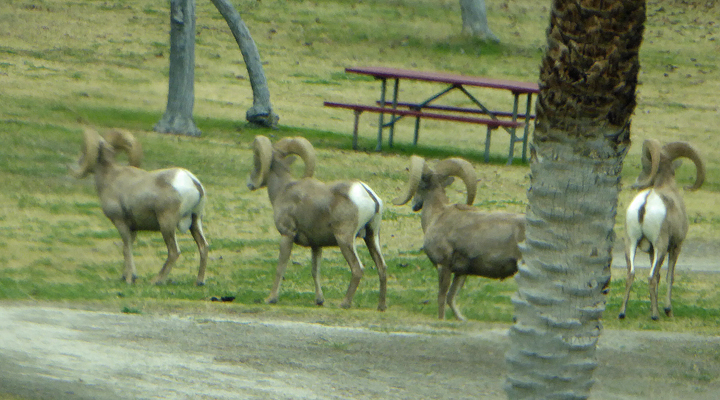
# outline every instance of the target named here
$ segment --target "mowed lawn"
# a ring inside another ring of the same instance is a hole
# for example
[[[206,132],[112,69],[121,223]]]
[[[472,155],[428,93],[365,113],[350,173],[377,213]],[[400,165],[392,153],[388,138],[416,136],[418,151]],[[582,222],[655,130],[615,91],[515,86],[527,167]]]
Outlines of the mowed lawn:
[[[152,133],[166,106],[169,53],[169,13],[167,1],[131,0],[111,2],[76,2],[60,0],[25,0],[0,3],[0,205],[0,298],[4,301],[44,301],[133,312],[184,310],[248,312],[342,323],[390,325],[403,321],[435,323],[437,276],[421,249],[422,239],[419,216],[408,207],[390,204],[404,187],[411,153],[434,159],[460,155],[474,163],[480,182],[475,206],[489,210],[525,211],[529,168],[520,162],[506,167],[507,135],[497,130],[493,137],[491,164],[483,164],[484,126],[424,120],[418,148],[411,147],[413,121],[401,121],[396,131],[396,148],[373,152],[378,116],[364,114],[360,121],[361,151],[351,151],[352,112],[322,107],[323,101],[373,103],[380,92],[378,81],[343,73],[346,66],[375,65],[457,73],[523,81],[537,81],[550,3],[522,0],[487,3],[491,28],[502,42],[487,44],[462,35],[458,1],[269,1],[235,3],[259,48],[275,112],[281,117],[278,130],[253,127],[243,119],[252,102],[252,92],[241,54],[224,20],[210,2],[197,2],[195,120],[203,133],[200,139]],[[641,143],[646,138],[689,141],[699,148],[707,163],[707,180],[702,189],[685,195],[691,225],[688,240],[715,257],[720,239],[720,168],[717,136],[720,123],[720,56],[719,7],[712,2],[649,1],[636,110],[632,125],[633,146],[626,160],[616,228],[618,246],[622,246],[624,210],[634,193],[628,188],[638,174]],[[339,250],[325,250],[322,271],[326,306],[315,307],[308,249],[296,248],[282,286],[279,305],[265,306],[277,258],[278,239],[266,190],[251,192],[244,186],[252,165],[251,144],[256,134],[273,139],[302,134],[316,146],[318,179],[362,179],[387,201],[381,238],[389,269],[388,312],[376,313],[378,280],[368,253],[357,241],[366,270],[351,311],[337,310],[351,274]],[[193,287],[198,262],[197,251],[189,234],[180,236],[181,258],[170,276],[174,283],[159,287],[148,284],[166,258],[166,249],[158,233],[139,234],[134,253],[140,278],[135,286],[122,284],[122,246],[118,233],[101,212],[92,178],[76,180],[66,170],[80,155],[83,128],[86,124],[101,130],[117,126],[132,130],[145,147],[145,169],[181,166],[193,171],[207,187],[208,201],[205,229],[211,248],[206,287]],[[716,332],[720,318],[719,275],[678,270],[674,293],[675,319],[650,323],[646,278],[639,273],[626,322],[615,319],[624,287],[624,270],[617,268],[608,297],[606,327],[618,328]],[[480,322],[511,323],[514,282],[469,279],[458,300],[467,318]],[[512,106],[507,92],[487,90],[477,94],[498,107]],[[428,84],[403,86],[402,96],[419,99],[439,88]],[[687,161],[678,171],[679,186],[693,182],[695,170]],[[463,201],[465,189],[457,182],[447,191],[453,201]],[[220,305],[210,298],[234,295],[235,302]],[[451,321],[443,324],[461,329],[462,325]],[[448,100],[461,105],[460,96]],[[643,266],[648,257],[637,256]]]

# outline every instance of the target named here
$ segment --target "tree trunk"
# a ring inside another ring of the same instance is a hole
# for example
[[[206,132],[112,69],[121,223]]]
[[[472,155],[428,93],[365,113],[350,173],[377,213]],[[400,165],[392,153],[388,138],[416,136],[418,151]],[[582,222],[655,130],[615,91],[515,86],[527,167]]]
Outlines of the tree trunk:
[[[193,136],[200,136],[201,132],[196,126],[192,116],[194,104],[195,20],[195,0],[171,0],[171,31],[170,38],[171,42],[170,55],[168,100],[166,110],[162,118],[154,127],[155,132],[182,134]]]
[[[578,0],[554,0],[547,35],[548,46],[541,65],[537,117],[531,152],[531,186],[528,192],[528,200],[526,241],[522,247],[524,262],[516,276],[518,291],[513,299],[517,321],[510,331],[511,348],[506,357],[509,369],[506,391],[510,399],[586,399],[593,384],[592,376],[596,367],[595,350],[602,328],[601,319],[605,306],[605,292],[609,283],[615,220],[622,165],[630,143],[630,118],[636,104],[635,94],[639,64],[638,54],[644,28],[645,0],[607,0],[601,3]]]
[[[463,27],[462,29],[463,33],[488,41],[499,42],[499,39],[493,34],[488,25],[485,0],[460,0],[460,4]]]
[[[253,93],[253,106],[246,112],[246,119],[251,122],[271,127],[276,126],[279,118],[273,111],[270,101],[270,95],[266,79],[260,59],[259,53],[250,33],[239,14],[227,0],[211,0],[228,24],[238,44],[248,71],[250,81]]]

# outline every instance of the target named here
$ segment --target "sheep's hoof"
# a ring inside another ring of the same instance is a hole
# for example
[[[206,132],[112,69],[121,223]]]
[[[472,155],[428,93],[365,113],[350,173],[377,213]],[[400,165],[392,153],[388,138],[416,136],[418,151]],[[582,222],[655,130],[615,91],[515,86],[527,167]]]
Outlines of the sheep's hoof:
[[[659,319],[659,317],[657,316],[651,316],[651,319],[654,321],[658,321]]]
[[[316,299],[316,305],[319,306],[323,306],[324,304],[324,299]]]
[[[124,281],[129,284],[134,284],[136,281],[138,277],[137,275],[133,274],[130,279],[126,279],[128,278],[124,275],[123,275],[121,280]]]
[[[269,304],[276,304],[278,302],[278,298],[268,298],[267,300],[266,298],[266,303]]]
[[[671,307],[666,307],[664,309],[666,316],[671,317],[673,316],[672,309]]]
[[[624,319],[626,316],[626,314],[624,313],[620,313],[618,316],[619,319]]]
[[[203,281],[198,281],[197,283],[196,281],[196,286],[201,287],[199,286],[204,286],[205,284],[205,282]]]

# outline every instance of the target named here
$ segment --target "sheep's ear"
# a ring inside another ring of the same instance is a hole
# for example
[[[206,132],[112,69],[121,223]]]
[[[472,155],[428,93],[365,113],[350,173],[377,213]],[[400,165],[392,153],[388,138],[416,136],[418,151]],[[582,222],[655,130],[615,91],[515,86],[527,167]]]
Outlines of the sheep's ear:
[[[299,137],[285,138],[276,143],[274,147],[276,150],[283,154],[296,154],[302,159],[305,164],[305,169],[303,177],[312,177],[314,173],[316,160],[315,150],[312,145],[307,139],[297,136]]]
[[[298,157],[295,155],[291,155],[293,154],[286,156],[284,159],[287,165],[289,166],[293,164],[297,159]]]
[[[675,171],[682,165],[682,160],[678,160],[680,159],[676,160],[672,163],[672,170]]]
[[[444,160],[443,160],[436,165],[435,172],[440,176],[455,176],[461,179],[465,183],[467,190],[466,205],[472,205],[477,191],[477,178],[473,166],[467,161],[461,158],[449,158]]]
[[[452,176],[445,178],[444,182],[442,182],[442,186],[445,187],[450,186],[454,181],[454,177]]]

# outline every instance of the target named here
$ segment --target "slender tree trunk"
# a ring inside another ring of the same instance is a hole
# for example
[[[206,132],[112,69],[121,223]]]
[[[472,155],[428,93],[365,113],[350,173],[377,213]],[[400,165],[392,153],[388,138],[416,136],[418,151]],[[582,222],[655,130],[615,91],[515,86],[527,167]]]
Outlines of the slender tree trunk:
[[[513,298],[517,321],[510,331],[511,348],[506,357],[509,369],[506,391],[510,399],[584,399],[589,396],[596,364],[595,351],[602,328],[601,318],[605,307],[605,292],[609,283],[615,220],[622,165],[630,143],[630,118],[636,104],[635,94],[639,65],[638,54],[644,28],[645,0],[608,0],[604,1],[554,0],[547,34],[548,46],[542,62],[540,75],[541,89],[537,104],[537,118],[531,152],[531,186],[528,192],[528,200],[526,241],[522,247],[524,262],[517,276],[518,292]]]
[[[170,38],[171,42],[168,97],[166,110],[162,118],[154,127],[155,132],[182,134],[199,137],[201,133],[195,124],[193,117],[194,98],[195,38],[195,0],[171,0],[171,31]]]
[[[246,119],[251,122],[273,127],[277,125],[279,118],[273,111],[270,100],[270,94],[257,47],[250,34],[240,15],[227,0],[211,0],[228,24],[238,44],[248,71],[250,81],[253,93],[253,106],[246,112]]]
[[[487,41],[499,42],[499,40],[491,31],[488,24],[485,0],[460,0],[461,13],[463,25],[462,29],[463,33],[471,35]]]

